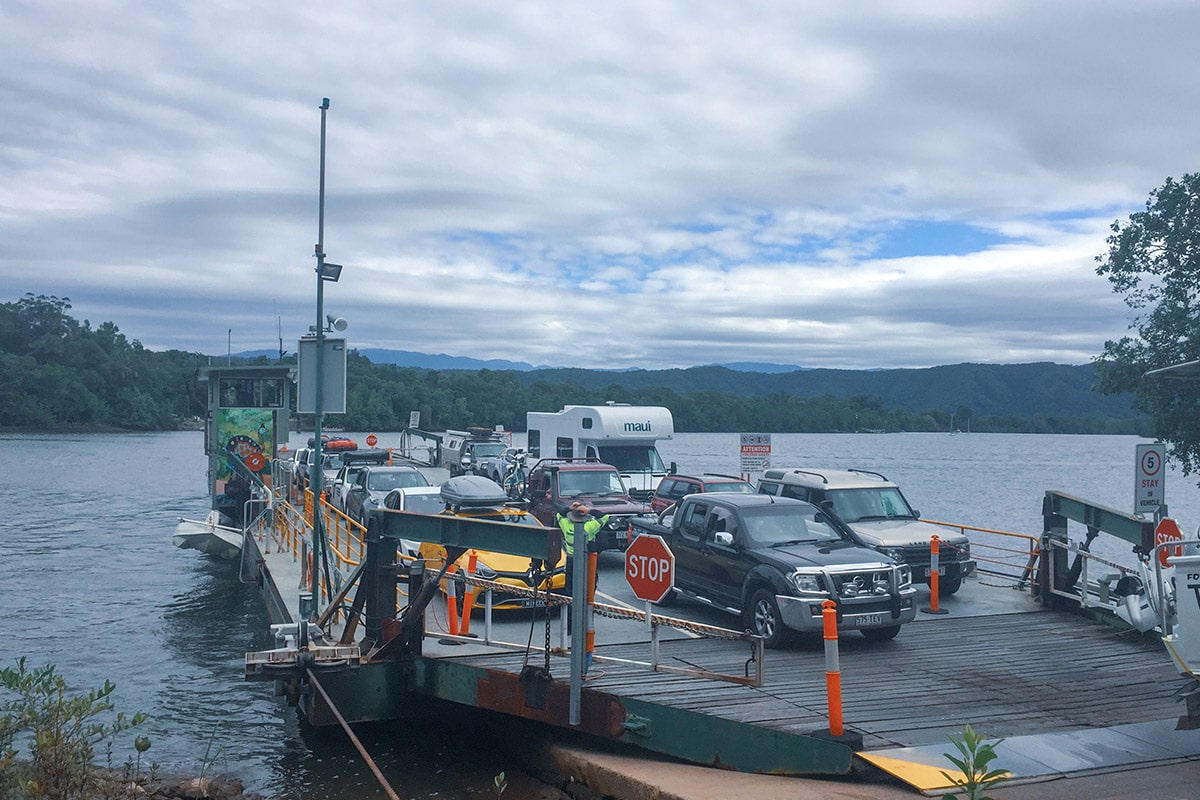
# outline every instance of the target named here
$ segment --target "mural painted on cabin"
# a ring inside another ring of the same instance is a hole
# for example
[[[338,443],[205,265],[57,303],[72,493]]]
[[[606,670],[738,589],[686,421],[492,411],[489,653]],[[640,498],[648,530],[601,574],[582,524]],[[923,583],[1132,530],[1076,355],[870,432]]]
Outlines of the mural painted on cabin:
[[[224,453],[235,454],[253,471],[266,482],[270,482],[270,464],[275,452],[274,433],[274,411],[270,409],[250,408],[222,408],[216,412],[216,439]],[[218,482],[226,481],[231,477],[233,470],[229,457],[220,458],[215,477]]]

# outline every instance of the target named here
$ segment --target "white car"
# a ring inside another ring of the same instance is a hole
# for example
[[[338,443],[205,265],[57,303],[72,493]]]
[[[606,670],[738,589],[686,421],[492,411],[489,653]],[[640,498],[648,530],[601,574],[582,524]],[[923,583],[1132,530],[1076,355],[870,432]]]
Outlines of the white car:
[[[393,489],[386,495],[383,504],[385,508],[432,515],[441,514],[446,508],[446,503],[440,496],[441,486],[421,486]],[[405,555],[415,558],[419,556],[419,541],[400,539],[400,549]]]

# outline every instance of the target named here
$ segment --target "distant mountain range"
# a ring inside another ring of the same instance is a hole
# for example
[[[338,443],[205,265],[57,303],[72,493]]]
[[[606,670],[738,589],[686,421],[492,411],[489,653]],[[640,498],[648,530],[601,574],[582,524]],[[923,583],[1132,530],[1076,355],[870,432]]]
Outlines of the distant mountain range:
[[[365,349],[358,352],[375,363],[434,370],[494,370],[515,372],[526,386],[539,381],[574,384],[597,392],[615,384],[628,388],[663,387],[681,393],[706,391],[751,396],[789,395],[805,397],[833,396],[837,397],[866,396],[877,398],[886,407],[918,412],[967,408],[975,415],[1023,417],[1043,416],[1051,417],[1126,420],[1137,418],[1130,395],[1105,396],[1094,391],[1095,374],[1093,365],[1062,365],[1046,362],[1022,364],[959,364],[917,369],[845,370],[837,369],[808,369],[797,366],[754,362],[741,362],[662,370],[600,370],[539,366],[507,360],[487,360],[386,349]],[[244,357],[277,356],[274,350],[237,354]]]
[[[527,362],[498,359],[480,359],[442,354],[430,354],[412,351],[388,349],[369,348],[357,350],[374,364],[390,364],[398,366],[437,370],[472,370],[485,369],[515,371],[521,372],[565,368],[560,366],[542,365],[533,365]],[[799,366],[762,362],[732,362],[732,363],[708,365],[727,368],[736,371],[772,374],[796,371],[804,368]],[[233,354],[240,358],[256,358],[260,356],[275,358],[279,355],[276,350],[255,350]],[[622,372],[635,371],[634,368],[607,370],[594,370],[598,372]]]

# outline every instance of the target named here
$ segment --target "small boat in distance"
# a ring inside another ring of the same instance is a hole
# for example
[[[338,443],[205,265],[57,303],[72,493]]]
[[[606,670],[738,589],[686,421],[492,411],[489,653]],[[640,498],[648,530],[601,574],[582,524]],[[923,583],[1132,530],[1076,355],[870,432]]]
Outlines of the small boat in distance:
[[[180,518],[173,535],[174,546],[184,549],[193,549],[224,560],[234,560],[241,556],[243,541],[243,533],[240,529],[220,524],[221,513],[213,509],[203,521]]]

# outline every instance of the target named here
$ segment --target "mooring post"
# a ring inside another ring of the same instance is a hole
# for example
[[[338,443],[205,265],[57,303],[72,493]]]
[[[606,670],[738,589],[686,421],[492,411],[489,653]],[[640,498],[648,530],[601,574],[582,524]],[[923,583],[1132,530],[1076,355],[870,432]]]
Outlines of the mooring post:
[[[1045,607],[1052,607],[1054,603],[1053,589],[1059,588],[1067,573],[1067,554],[1066,545],[1068,541],[1067,518],[1055,512],[1051,498],[1047,495],[1043,501],[1043,533],[1041,538],[1038,580],[1038,590],[1039,600]]]
[[[844,733],[838,640],[836,603],[832,600],[825,600],[822,604],[822,612],[828,706],[829,712],[829,732],[831,736],[841,737]]]

